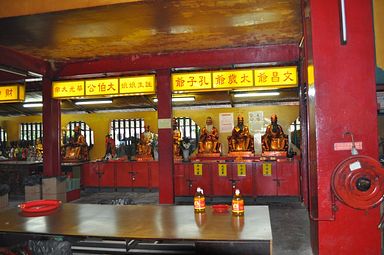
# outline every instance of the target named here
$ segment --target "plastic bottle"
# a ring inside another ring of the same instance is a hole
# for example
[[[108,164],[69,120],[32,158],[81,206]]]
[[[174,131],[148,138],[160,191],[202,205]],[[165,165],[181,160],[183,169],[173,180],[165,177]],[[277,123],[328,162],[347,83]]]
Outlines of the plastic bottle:
[[[206,207],[205,203],[205,199],[204,195],[203,190],[202,188],[198,187],[196,191],[196,193],[194,197],[194,209],[195,213],[201,213],[205,212],[205,207]]]
[[[238,189],[236,189],[232,201],[232,214],[235,216],[240,216],[244,215],[244,201],[240,193],[240,190]]]

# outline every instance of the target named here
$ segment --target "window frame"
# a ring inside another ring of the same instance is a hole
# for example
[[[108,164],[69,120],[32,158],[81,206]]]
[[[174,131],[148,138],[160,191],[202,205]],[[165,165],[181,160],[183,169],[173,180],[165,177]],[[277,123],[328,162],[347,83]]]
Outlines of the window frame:
[[[140,139],[140,134],[145,131],[145,123],[144,118],[130,118],[126,119],[114,119],[110,122],[109,133],[115,141],[115,146],[119,146],[122,142],[131,137],[136,137],[134,138]]]
[[[66,128],[66,137],[70,140],[73,138],[74,134],[74,129],[76,126],[80,126],[80,131],[81,133],[85,138],[87,145],[89,148],[93,147],[94,143],[94,132],[86,122],[82,121],[71,121],[67,123]]]
[[[19,136],[20,140],[25,141],[30,141],[34,142],[38,139],[40,139],[42,142],[43,136],[43,126],[42,122],[28,122],[24,123],[20,123],[20,134]]]

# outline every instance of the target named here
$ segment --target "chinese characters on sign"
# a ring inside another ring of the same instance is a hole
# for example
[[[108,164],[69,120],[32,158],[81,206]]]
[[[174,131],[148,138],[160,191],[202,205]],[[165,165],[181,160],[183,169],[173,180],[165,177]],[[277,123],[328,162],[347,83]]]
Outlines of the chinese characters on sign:
[[[231,88],[233,89],[247,87],[252,87],[254,83],[252,70],[234,70],[230,71],[212,72],[213,78],[213,88],[219,89],[222,88]]]
[[[236,175],[241,176],[246,176],[246,164],[238,164],[237,167],[237,172],[238,174]]]
[[[263,176],[271,176],[272,174],[272,164],[270,163],[263,163],[262,168]]]
[[[284,67],[270,68],[256,69],[254,70],[255,74],[255,86],[258,87],[270,86],[297,85],[297,69],[294,65],[293,67]]]
[[[52,93],[54,98],[61,98],[82,97],[91,96],[93,97],[98,96],[113,95],[136,94],[146,94],[155,93],[155,75],[146,75],[144,76],[125,77],[119,78],[97,79],[93,80],[65,81],[53,82]]]
[[[148,76],[120,78],[120,94],[145,93],[155,93],[155,76],[153,75],[148,75]]]
[[[52,97],[54,98],[58,98],[75,97],[84,96],[84,81],[66,81],[64,82],[53,82],[53,86]]]
[[[289,66],[287,67],[257,68],[253,69],[230,70],[222,71],[208,72],[176,73],[172,74],[172,87],[173,91],[190,91],[220,89],[234,89],[254,87],[262,87],[275,86],[290,87],[297,86],[297,66]]]
[[[203,72],[199,73],[196,73],[172,74],[172,85],[173,91],[200,90],[212,89],[212,84],[211,73],[209,72]]]
[[[14,84],[15,85],[1,86],[0,87],[0,101],[12,102],[13,101],[24,101],[25,97],[25,87],[24,85]]]
[[[197,176],[202,176],[203,174],[202,164],[194,164],[194,175]]]
[[[107,79],[87,80],[85,82],[85,89],[86,95],[94,96],[95,95],[114,95],[119,94],[118,88],[119,84],[119,82],[118,78],[113,78],[115,79]]]
[[[227,165],[225,164],[218,164],[218,175],[221,176],[227,176]]]

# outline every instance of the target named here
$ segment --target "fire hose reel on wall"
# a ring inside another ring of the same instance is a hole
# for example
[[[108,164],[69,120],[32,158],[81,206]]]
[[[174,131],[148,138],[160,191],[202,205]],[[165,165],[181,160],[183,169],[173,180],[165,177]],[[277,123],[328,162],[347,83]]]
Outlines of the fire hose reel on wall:
[[[357,155],[353,155],[339,163],[333,172],[331,182],[332,190],[336,198],[348,206],[352,207],[352,208],[364,210],[372,208],[380,204],[383,199],[384,193],[384,171],[378,161],[368,156]]]

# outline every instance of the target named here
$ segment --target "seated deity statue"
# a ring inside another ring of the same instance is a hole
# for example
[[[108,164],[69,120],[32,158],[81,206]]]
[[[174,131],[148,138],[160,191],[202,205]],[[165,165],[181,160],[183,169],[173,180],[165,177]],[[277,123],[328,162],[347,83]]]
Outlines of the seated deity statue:
[[[178,124],[175,117],[174,119],[173,117],[172,121],[173,135],[173,155],[177,157],[181,156],[180,149],[181,133],[179,129],[178,128]]]
[[[199,139],[199,145],[198,152],[201,153],[216,153],[220,152],[221,146],[219,142],[219,136],[217,128],[213,126],[213,122],[211,117],[207,117],[206,121],[206,125],[203,129],[202,127],[201,133]]]
[[[254,139],[252,135],[250,134],[249,129],[244,123],[244,118],[239,116],[237,119],[238,123],[236,127],[234,127],[232,131],[232,135],[228,137],[228,152],[252,151],[254,150]]]
[[[278,115],[274,114],[271,117],[271,124],[267,126],[265,134],[262,137],[262,152],[269,151],[287,151],[288,149],[288,136],[284,134],[282,127],[277,123],[277,116]]]
[[[149,125],[145,127],[145,131],[144,132],[140,134],[140,140],[137,146],[138,155],[147,156],[151,156],[152,154],[152,143],[154,135],[150,130],[150,126]]]
[[[75,160],[88,160],[88,147],[84,137],[81,133],[80,126],[76,126],[74,129],[74,135],[70,141],[66,146],[66,151],[64,159]]]
[[[43,156],[43,145],[41,141],[42,140],[38,138],[37,140],[36,138],[35,147],[35,151],[36,159],[38,160],[42,160]]]

